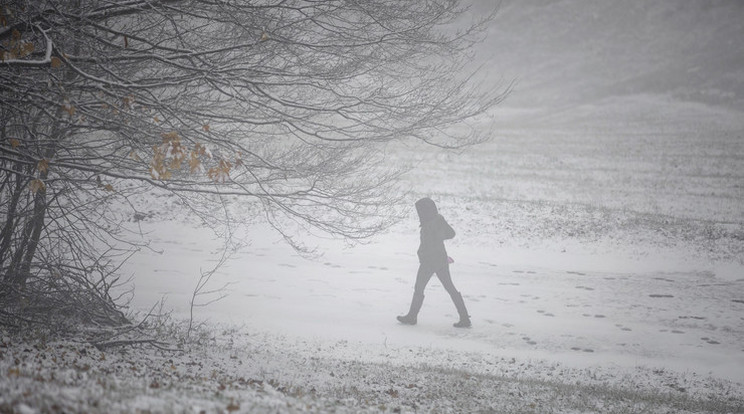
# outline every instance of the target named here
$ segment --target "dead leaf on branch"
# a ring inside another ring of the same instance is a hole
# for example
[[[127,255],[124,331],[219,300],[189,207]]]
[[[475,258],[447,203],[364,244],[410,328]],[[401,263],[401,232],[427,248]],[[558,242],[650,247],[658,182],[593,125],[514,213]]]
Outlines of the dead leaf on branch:
[[[18,56],[20,57],[24,57],[29,55],[34,52],[35,47],[33,43],[29,42],[25,42],[18,46]]]
[[[174,172],[183,170],[185,164],[188,164],[189,173],[195,173],[199,171],[204,171],[202,167],[205,159],[211,160],[213,157],[210,151],[202,144],[196,143],[193,148],[189,148],[182,140],[177,131],[161,132],[162,144],[153,146],[153,154],[150,163],[150,173],[153,179],[164,180],[170,179]],[[229,179],[230,172],[234,167],[242,164],[242,156],[239,152],[234,163],[225,159],[221,159],[214,165],[206,171],[207,177],[215,182],[224,182]],[[203,126],[208,130],[208,123]]]
[[[122,105],[124,108],[128,108],[132,107],[135,101],[135,97],[134,96],[130,94],[122,98]]]
[[[54,68],[58,68],[62,66],[63,64],[62,60],[55,56],[51,58],[51,67]]]
[[[200,161],[198,156],[196,155],[194,151],[192,151],[190,155],[189,166],[191,174],[192,173],[198,170],[201,164],[201,161]]]
[[[206,175],[211,179],[216,182],[225,182],[229,177],[230,172],[232,168],[232,163],[226,160],[220,160],[217,166],[209,169]]]
[[[227,411],[230,412],[236,411],[240,410],[240,405],[236,403],[231,399],[231,401],[226,408]]]
[[[40,191],[45,191],[45,186],[44,182],[38,179],[33,179],[29,184],[29,188],[31,192],[35,194]]]
[[[37,169],[39,172],[44,173],[48,172],[49,168],[49,161],[45,159],[41,159],[37,164]]]
[[[70,117],[74,116],[76,109],[69,101],[65,101],[61,107],[64,111],[68,113]]]

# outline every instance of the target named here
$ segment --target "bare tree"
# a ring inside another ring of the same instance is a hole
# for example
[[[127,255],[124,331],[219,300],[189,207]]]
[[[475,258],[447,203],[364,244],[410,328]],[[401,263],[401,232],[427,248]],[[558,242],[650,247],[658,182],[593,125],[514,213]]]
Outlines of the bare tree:
[[[117,267],[126,256],[132,217],[140,217],[133,201],[154,191],[173,195],[210,226],[238,226],[246,220],[266,219],[294,245],[293,228],[317,230],[352,239],[368,237],[390,224],[396,199],[395,180],[401,172],[384,167],[384,148],[389,143],[412,138],[443,147],[460,147],[485,139],[473,131],[453,134],[450,126],[486,112],[505,97],[510,87],[486,89],[472,82],[466,70],[471,47],[478,39],[490,16],[456,31],[451,24],[463,13],[458,0],[401,1],[397,0],[71,0],[3,0],[0,12],[0,212],[5,213],[0,235],[0,298],[21,307],[38,306],[65,307],[66,286],[85,286],[89,301],[116,302],[108,295]],[[102,322],[119,320],[114,306],[102,314],[85,316]]]

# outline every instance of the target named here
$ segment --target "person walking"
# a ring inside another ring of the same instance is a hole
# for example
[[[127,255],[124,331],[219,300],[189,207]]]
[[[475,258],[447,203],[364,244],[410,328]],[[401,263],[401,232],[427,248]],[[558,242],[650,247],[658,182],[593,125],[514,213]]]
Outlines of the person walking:
[[[403,324],[412,325],[417,324],[417,316],[423,303],[425,288],[432,276],[436,274],[438,278],[452,299],[459,315],[459,321],[452,325],[459,328],[471,328],[471,322],[461,294],[455,287],[452,281],[449,266],[449,259],[443,241],[454,238],[455,232],[438,211],[435,202],[429,198],[422,198],[415,203],[420,222],[420,245],[417,252],[420,265],[417,273],[413,296],[408,314],[401,316],[397,316],[397,320]]]

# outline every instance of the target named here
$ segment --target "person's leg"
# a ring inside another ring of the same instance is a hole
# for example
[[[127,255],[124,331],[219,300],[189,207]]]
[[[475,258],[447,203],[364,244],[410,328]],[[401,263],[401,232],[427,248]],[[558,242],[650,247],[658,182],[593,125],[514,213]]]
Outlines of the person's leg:
[[[450,296],[457,310],[460,320],[453,325],[456,327],[470,327],[471,325],[470,319],[461,294],[456,289],[452,281],[449,269],[449,264],[436,272],[438,278]]]
[[[414,292],[409,311],[407,315],[397,317],[398,321],[405,324],[414,325],[417,323],[417,315],[423,303],[424,297],[424,290],[433,273],[426,270],[423,265],[418,269]]]
[[[420,264],[417,274],[414,290],[414,294],[418,294],[421,296],[423,296],[425,288],[432,276],[433,276],[434,272],[428,269],[424,266]]]
[[[452,296],[458,293],[452,281],[450,272],[449,267],[449,263],[442,268],[436,271],[437,278],[438,278],[447,292]]]

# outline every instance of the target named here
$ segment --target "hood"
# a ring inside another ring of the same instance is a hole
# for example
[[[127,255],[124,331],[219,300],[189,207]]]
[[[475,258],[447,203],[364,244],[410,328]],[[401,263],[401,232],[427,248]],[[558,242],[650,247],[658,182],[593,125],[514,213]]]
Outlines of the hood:
[[[434,201],[429,198],[423,198],[414,203],[421,223],[422,224],[434,218],[438,215],[438,211]]]

